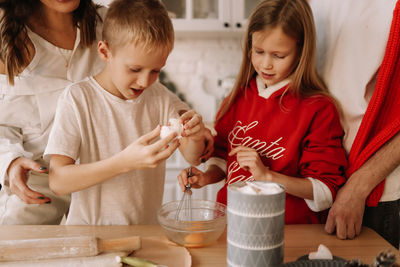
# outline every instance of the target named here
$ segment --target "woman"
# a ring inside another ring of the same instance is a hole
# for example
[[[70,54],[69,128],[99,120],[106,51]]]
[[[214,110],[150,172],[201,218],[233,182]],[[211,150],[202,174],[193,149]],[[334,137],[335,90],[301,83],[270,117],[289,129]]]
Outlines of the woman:
[[[59,224],[69,207],[69,197],[57,197],[49,190],[48,183],[47,166],[42,157],[53,120],[58,96],[69,83],[77,81],[87,76],[96,74],[103,66],[96,54],[97,37],[100,37],[102,20],[100,16],[105,14],[106,9],[95,5],[91,0],[71,0],[67,1],[47,0],[2,0],[0,4],[1,15],[0,28],[0,182],[3,186],[0,192],[0,224]]]

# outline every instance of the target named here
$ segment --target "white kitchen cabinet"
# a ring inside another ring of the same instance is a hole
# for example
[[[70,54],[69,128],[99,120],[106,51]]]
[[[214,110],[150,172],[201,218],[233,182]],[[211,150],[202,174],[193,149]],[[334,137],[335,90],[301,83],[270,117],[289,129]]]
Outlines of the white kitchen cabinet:
[[[261,0],[162,0],[170,13],[172,18],[175,30],[177,33],[182,32],[243,32],[245,29],[247,20],[253,10],[260,1]]]
[[[219,33],[224,32],[243,32],[245,29],[247,20],[253,10],[260,1],[261,0],[162,0],[168,10],[174,24],[174,28],[177,33],[182,32],[215,32]],[[108,6],[113,0],[94,0],[96,3]]]

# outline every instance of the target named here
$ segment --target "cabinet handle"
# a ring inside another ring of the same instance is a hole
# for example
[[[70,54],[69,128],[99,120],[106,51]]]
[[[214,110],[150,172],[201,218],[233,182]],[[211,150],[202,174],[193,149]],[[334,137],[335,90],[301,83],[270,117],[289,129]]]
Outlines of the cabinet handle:
[[[236,27],[239,28],[243,27],[242,26],[242,24],[238,22],[237,24],[236,22]]]
[[[230,27],[230,25],[227,21],[226,23],[225,21],[224,26],[226,28]]]

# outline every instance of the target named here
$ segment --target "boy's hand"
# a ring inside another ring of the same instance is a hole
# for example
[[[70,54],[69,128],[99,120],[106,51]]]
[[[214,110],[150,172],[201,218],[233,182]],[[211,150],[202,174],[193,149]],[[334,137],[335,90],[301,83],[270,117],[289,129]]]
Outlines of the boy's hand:
[[[152,143],[155,139],[159,137],[161,128],[159,124],[155,129],[148,133],[142,136],[138,139],[132,143],[121,152],[122,159],[125,161],[123,165],[127,168],[127,172],[128,171],[136,169],[153,168],[157,166],[161,161],[165,160],[176,150],[179,145],[179,140],[174,138],[178,135],[174,132],[165,138]]]
[[[202,121],[202,116],[194,111],[195,110],[190,110],[181,115],[180,119],[184,125],[184,129],[182,133],[182,137],[188,137],[194,140],[204,140],[204,133],[205,127]]]
[[[192,188],[200,188],[208,184],[206,183],[205,182],[206,178],[206,174],[203,172],[192,166],[191,169],[191,175],[190,179],[187,175],[187,169],[182,170],[178,177],[177,177],[182,191],[185,191],[185,186],[189,183],[190,183]]]
[[[260,158],[258,153],[255,149],[243,146],[238,146],[231,150],[229,154],[229,156],[235,155],[236,154],[237,161],[240,167],[245,170],[250,171],[255,179],[258,178],[258,179],[263,178],[268,181],[269,173],[269,168],[264,165]]]

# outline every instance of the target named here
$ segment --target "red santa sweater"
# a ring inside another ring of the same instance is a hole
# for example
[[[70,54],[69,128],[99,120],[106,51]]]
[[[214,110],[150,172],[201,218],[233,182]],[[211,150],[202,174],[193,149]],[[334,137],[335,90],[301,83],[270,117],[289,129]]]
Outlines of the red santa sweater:
[[[259,96],[256,79],[252,79],[248,88],[238,95],[235,102],[227,112],[216,124],[215,150],[213,156],[227,160],[227,180],[225,186],[218,192],[217,201],[227,204],[227,185],[235,182],[247,180],[251,177],[251,173],[240,168],[236,160],[236,156],[228,156],[229,152],[236,146],[241,145],[253,148],[257,150],[263,163],[272,170],[286,175],[303,178],[308,177],[318,179],[328,186],[334,199],[340,185],[345,183],[344,170],[347,165],[347,160],[342,143],[343,131],[336,108],[330,99],[324,96],[317,96],[305,98],[298,98],[288,92],[281,100],[282,95],[286,87],[280,89],[274,93],[267,99]],[[289,224],[298,223],[322,223],[324,219],[318,214],[309,209],[304,199],[287,194],[286,199],[285,223]]]

